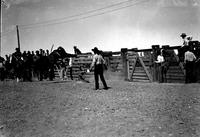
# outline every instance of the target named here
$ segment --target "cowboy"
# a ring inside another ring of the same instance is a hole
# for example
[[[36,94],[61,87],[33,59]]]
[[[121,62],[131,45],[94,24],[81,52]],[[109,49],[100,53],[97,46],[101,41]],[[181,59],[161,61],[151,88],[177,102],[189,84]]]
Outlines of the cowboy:
[[[103,64],[105,64],[105,61],[102,56],[101,56],[99,51],[97,47],[96,47],[93,49],[92,50],[94,53],[93,60],[90,68],[90,72],[94,66],[94,70],[95,86],[95,90],[98,90],[99,88],[99,76],[103,84],[105,90],[109,89],[108,88],[108,87],[105,80],[103,73]]]
[[[185,83],[190,83],[195,81],[194,67],[195,63],[196,57],[193,52],[192,52],[190,47],[187,47],[187,50],[184,55],[184,59],[186,74]]]

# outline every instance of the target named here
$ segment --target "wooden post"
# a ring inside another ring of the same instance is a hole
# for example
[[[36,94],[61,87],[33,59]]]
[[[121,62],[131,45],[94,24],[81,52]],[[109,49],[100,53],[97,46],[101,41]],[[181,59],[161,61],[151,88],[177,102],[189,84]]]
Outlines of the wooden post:
[[[16,25],[17,33],[17,37],[18,47],[20,51],[20,43],[19,30],[18,25]]]
[[[153,65],[153,71],[152,76],[153,74],[153,80],[154,82],[160,80],[158,78],[159,74],[158,76],[159,69],[158,66],[155,62],[157,59],[157,53],[160,47],[159,45],[152,45],[152,51],[153,51],[152,55],[152,59],[153,63],[152,61]]]
[[[122,48],[121,51],[122,62],[123,72],[124,80],[128,80],[128,68],[127,59],[127,55],[128,49],[126,48]]]

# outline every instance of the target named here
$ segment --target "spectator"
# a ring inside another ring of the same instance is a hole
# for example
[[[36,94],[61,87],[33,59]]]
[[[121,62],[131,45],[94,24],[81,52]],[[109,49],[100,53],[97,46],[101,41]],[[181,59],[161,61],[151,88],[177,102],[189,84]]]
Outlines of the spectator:
[[[183,40],[183,46],[188,46],[187,38],[185,37],[187,37],[186,33],[182,33],[180,36]]]
[[[5,63],[5,59],[4,58],[0,56],[0,79],[2,82],[5,78],[5,65],[4,67]]]
[[[23,53],[21,53],[19,48],[16,48],[16,53],[15,51],[12,55],[12,59],[11,62],[14,68],[15,76],[17,80],[18,83],[22,77],[22,71],[21,71],[23,66],[21,65],[23,65],[22,54]]]
[[[78,46],[74,46],[74,52],[76,55],[81,54],[81,51],[76,47]]]
[[[159,82],[164,82],[164,66],[165,68],[164,64],[165,66],[164,61],[165,61],[164,58],[162,51],[162,50],[158,52],[157,61],[155,61],[158,65],[158,69],[159,73],[158,74],[158,78]]]
[[[73,61],[72,57],[70,57],[69,60],[69,67],[68,68],[70,72],[70,77],[72,81],[73,79],[72,71],[73,71],[72,65]]]
[[[49,56],[49,50],[46,50],[46,56]]]

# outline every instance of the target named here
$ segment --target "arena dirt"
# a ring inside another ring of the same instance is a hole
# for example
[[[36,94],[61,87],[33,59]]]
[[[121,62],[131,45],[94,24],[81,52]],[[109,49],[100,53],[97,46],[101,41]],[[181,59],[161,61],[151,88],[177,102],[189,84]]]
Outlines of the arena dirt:
[[[119,81],[107,81],[109,86],[112,87],[108,90],[93,90],[93,83],[85,83],[77,81],[57,81],[51,82],[47,81],[41,82],[25,82],[17,83],[13,81],[0,82],[0,137],[200,137],[200,84],[169,84],[147,83],[138,83]]]

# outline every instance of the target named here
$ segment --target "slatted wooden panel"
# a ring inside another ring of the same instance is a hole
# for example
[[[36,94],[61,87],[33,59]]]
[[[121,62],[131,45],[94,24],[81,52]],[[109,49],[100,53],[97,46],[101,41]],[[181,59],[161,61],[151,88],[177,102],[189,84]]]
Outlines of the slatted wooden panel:
[[[87,72],[87,69],[89,69],[92,62],[92,54],[80,54],[82,55],[77,55],[77,57],[74,57],[72,60],[72,74],[74,79],[79,79],[79,76],[83,71],[87,73],[84,74],[84,76],[86,79],[90,79],[93,75],[93,72]],[[55,69],[55,76],[56,78],[60,78],[59,69]],[[67,73],[67,78],[71,79],[70,78],[70,69],[67,69],[66,75]]]
[[[150,82],[151,80],[153,66],[153,63],[151,59],[151,52],[147,51],[149,52],[145,52],[142,54],[128,54],[129,68],[129,75],[131,80],[133,81],[146,82]],[[171,82],[176,83],[183,83],[185,79],[184,72],[182,64],[178,63],[178,59],[175,53],[171,52],[173,53],[171,60],[170,58],[170,65],[168,71],[167,70],[166,82],[171,83]],[[139,56],[140,55],[142,56]],[[147,72],[149,73],[146,73]]]
[[[181,68],[178,66],[170,66],[168,71],[167,72],[167,82],[170,83],[184,83],[185,79],[185,77],[182,71],[181,72]]]
[[[93,76],[93,72],[87,72],[87,69],[89,69],[92,62],[92,56],[94,55],[90,54],[86,54],[88,55],[81,54],[81,55],[76,56],[78,57],[73,58],[73,62],[72,65],[73,71],[72,73],[74,78],[77,79],[78,79],[80,74],[82,74],[80,73],[84,71],[86,72],[84,76],[85,76],[86,79],[88,79]],[[69,70],[67,74],[68,76],[69,78],[70,76]]]
[[[109,59],[109,70],[113,72],[122,72],[122,59],[121,55],[118,55],[114,56],[110,56]]]
[[[150,82],[152,81],[150,67],[151,64],[149,54],[145,52],[139,54],[136,52],[128,52],[128,56],[129,72],[129,78],[131,81],[144,82]]]
[[[167,72],[167,80],[165,80],[169,83],[184,83],[185,81],[185,73],[184,75],[185,71],[184,73],[183,63],[179,62],[179,60],[178,56],[174,53],[173,53],[170,64],[169,68]]]

